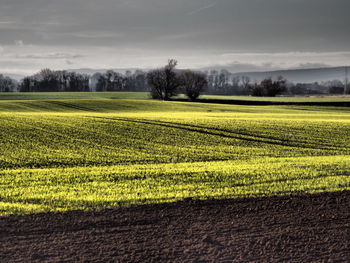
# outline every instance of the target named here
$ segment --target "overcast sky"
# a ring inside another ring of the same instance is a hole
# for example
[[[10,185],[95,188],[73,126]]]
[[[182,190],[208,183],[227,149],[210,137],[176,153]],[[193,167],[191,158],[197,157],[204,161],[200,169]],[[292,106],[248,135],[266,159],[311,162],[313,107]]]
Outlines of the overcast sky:
[[[163,65],[169,57],[178,59],[180,68],[227,67],[234,71],[264,70],[329,66],[338,66],[350,64],[350,0],[345,0],[0,0],[0,72],[30,74],[46,66],[55,69],[86,68],[148,68]]]

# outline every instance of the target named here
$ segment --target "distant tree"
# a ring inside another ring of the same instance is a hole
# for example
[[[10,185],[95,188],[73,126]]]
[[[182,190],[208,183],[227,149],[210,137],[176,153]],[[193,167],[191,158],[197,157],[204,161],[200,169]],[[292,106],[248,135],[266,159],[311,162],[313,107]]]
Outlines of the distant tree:
[[[170,59],[165,67],[160,69],[153,70],[148,72],[147,77],[148,84],[151,89],[151,94],[152,98],[156,99],[169,100],[173,96],[177,95],[177,89],[180,85],[178,77],[175,71],[175,67],[177,66],[177,61],[173,59]]]
[[[27,92],[48,92],[71,91],[89,91],[89,77],[90,76],[73,72],[59,71],[53,71],[49,69],[43,69],[38,73],[34,75],[26,77],[22,80],[20,87],[20,91]]]
[[[250,77],[246,76],[242,76],[241,79],[242,87],[244,90],[248,90],[249,88],[250,83],[251,81]]]
[[[68,87],[66,87],[66,91],[76,92],[81,91],[81,92],[85,92],[89,91],[89,77],[88,75],[80,74],[73,72],[67,73]]]
[[[241,88],[239,84],[240,84],[240,77],[236,76],[232,76],[230,79],[230,84],[228,85],[227,94],[230,95],[241,95],[242,93],[242,92]]]
[[[32,81],[33,81],[31,77],[25,77],[22,81],[20,85],[20,91],[23,92],[29,92],[33,91],[32,88]]]
[[[274,97],[279,94],[285,91],[286,91],[286,81],[283,77],[279,76],[274,82],[271,78],[268,78],[262,81],[260,85],[262,85],[265,91],[267,97]]]
[[[205,73],[207,77],[208,87],[206,92],[207,94],[228,95],[248,95],[250,92],[250,78],[247,76],[238,76],[229,72],[229,71],[223,69],[219,71],[215,70],[211,70]]]
[[[106,71],[104,75],[105,83],[106,86],[104,87],[103,91],[113,91],[113,83],[115,76],[117,73],[111,70],[107,70],[109,71]]]
[[[128,81],[127,83],[128,77],[121,75],[123,74],[117,73],[114,76],[112,84],[112,90],[115,91],[124,91],[128,89],[130,90],[132,88],[130,84],[132,83],[129,83],[130,86],[128,86]]]
[[[97,82],[96,87],[96,91],[121,91],[126,89],[127,84],[126,79],[127,81],[126,77],[119,73],[112,70],[108,70],[103,74],[101,74]]]
[[[34,87],[38,90],[36,91],[47,92],[59,91],[60,86],[57,74],[53,71],[47,68],[46,69],[42,69],[39,73],[34,76],[34,77],[36,81],[36,87]]]
[[[344,94],[344,87],[338,86],[332,86],[330,87],[329,88],[329,93],[332,94]]]
[[[328,87],[328,92],[331,94],[344,94],[344,91],[345,85],[342,81],[338,80],[334,80],[330,81],[322,82],[321,85],[326,87],[327,89]]]
[[[208,73],[207,77],[208,83],[208,89],[209,93],[213,94],[217,93],[218,89],[218,72],[216,70],[212,70]]]
[[[0,92],[12,92],[16,90],[17,88],[17,82],[9,77],[5,76],[4,77],[1,73],[0,75]]]
[[[179,78],[181,83],[181,85],[186,96],[192,101],[196,100],[199,96],[208,86],[208,82],[206,78],[206,75],[202,73],[196,72],[189,70],[187,70],[181,73]]]
[[[134,91],[136,90],[136,86],[135,75],[129,70],[128,69],[125,73],[124,80],[124,90],[130,91]]]
[[[135,91],[149,91],[147,80],[147,73],[144,72],[140,70],[136,70],[134,73],[134,81]]]
[[[240,77],[236,76],[233,76],[231,79],[232,85],[233,87],[238,88],[239,86],[240,81]]]
[[[314,83],[298,83],[291,87],[289,90],[292,94],[300,94],[298,95],[307,94],[324,94],[329,93],[329,88],[328,88],[325,86],[320,85],[320,84],[316,82]]]
[[[263,96],[274,97],[279,94],[286,91],[287,90],[286,85],[286,80],[282,77],[278,77],[277,80],[272,80],[271,76],[270,78],[263,79],[260,84],[255,83],[254,85],[250,85],[249,90],[250,88],[251,94],[251,95],[256,96]]]
[[[289,88],[289,92],[293,95],[303,95],[307,94],[307,88],[306,88],[300,83],[294,85]]]
[[[156,70],[152,70],[147,73],[147,78],[148,84],[151,88],[150,93],[152,98],[155,99],[162,99],[164,100],[169,98],[169,95],[166,95],[165,87],[166,87],[164,70],[160,69],[154,69]]]
[[[97,81],[96,86],[96,91],[100,92],[108,90],[107,89],[108,83],[107,79],[104,74],[102,75],[100,75]]]
[[[250,95],[260,97],[265,96],[265,92],[263,86],[259,84],[256,82],[253,84],[248,86],[248,87],[250,91]]]
[[[67,88],[67,77],[68,79],[67,72],[65,71],[56,71],[55,73],[57,78],[58,90],[61,91],[65,91]]]

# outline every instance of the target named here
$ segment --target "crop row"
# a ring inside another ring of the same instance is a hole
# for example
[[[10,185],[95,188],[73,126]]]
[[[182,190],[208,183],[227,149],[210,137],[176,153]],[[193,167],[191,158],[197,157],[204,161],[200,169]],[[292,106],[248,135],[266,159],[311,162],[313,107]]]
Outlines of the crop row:
[[[298,192],[306,192],[311,193],[323,191],[331,191],[350,190],[350,156],[324,156],[322,157],[265,158],[257,160],[239,161],[220,161],[170,164],[120,165],[114,166],[37,169],[25,169],[5,170],[0,173],[0,200],[1,214],[40,212],[47,211],[63,211],[79,209],[96,209],[146,203],[169,202],[186,198],[194,198],[198,199],[209,198],[245,197],[288,194]]]
[[[203,118],[190,120],[141,118],[127,118],[110,115],[96,116],[50,116],[30,115],[26,116],[8,115],[0,117],[0,145],[1,149],[0,164],[2,169],[26,167],[30,168],[49,167],[98,166],[115,165],[123,163],[167,163],[224,160],[235,160],[259,158],[268,156],[275,157],[338,155],[345,155],[350,153],[349,122],[333,122],[272,120],[268,122],[261,120]]]

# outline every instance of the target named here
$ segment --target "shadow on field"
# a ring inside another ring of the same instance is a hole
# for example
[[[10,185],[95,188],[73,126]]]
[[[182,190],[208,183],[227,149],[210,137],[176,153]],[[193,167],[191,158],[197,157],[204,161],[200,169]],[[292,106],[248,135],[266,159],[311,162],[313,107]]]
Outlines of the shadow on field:
[[[123,118],[119,117],[114,118],[102,117],[98,117],[94,116],[93,118],[98,119],[104,119],[134,123],[150,125],[181,130],[220,137],[225,138],[245,141],[250,142],[269,144],[283,146],[304,148],[311,149],[330,150],[334,146],[330,145],[326,145],[319,142],[317,143],[313,143],[305,141],[291,142],[293,141],[279,139],[269,136],[264,136],[244,133],[221,129],[180,123],[161,121],[154,120],[136,119]]]
[[[293,102],[271,101],[266,101],[244,100],[238,100],[216,99],[202,99],[200,98],[193,102],[196,103],[208,103],[217,104],[238,105],[259,106],[284,105],[306,106],[323,106],[344,107],[350,107],[350,101],[348,102],[297,102]],[[186,99],[178,98],[180,99],[172,99],[172,101],[187,102],[189,101]]]
[[[55,101],[51,100],[53,101],[45,101],[48,103],[64,107],[70,109],[74,110],[78,110],[92,112],[98,112],[98,110],[91,108],[85,107],[78,105],[72,104],[74,103],[69,103],[61,101]]]
[[[23,216],[0,217],[0,254],[1,262],[292,262],[347,262],[350,257],[350,192],[342,192],[278,197],[216,200],[201,201],[188,199],[184,201],[167,204],[133,206],[133,207],[90,212],[75,211],[64,213],[46,213]]]

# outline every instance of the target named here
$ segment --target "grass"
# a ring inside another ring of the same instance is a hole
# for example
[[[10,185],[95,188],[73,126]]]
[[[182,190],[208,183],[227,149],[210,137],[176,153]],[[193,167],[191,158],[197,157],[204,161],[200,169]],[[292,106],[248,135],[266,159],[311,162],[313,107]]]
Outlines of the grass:
[[[35,92],[17,93],[13,93],[0,93],[0,100],[34,100],[69,99],[98,99],[96,98],[103,99],[148,99],[149,97],[148,93],[142,92],[93,92],[95,93],[89,92]]]
[[[31,94],[35,97],[4,99],[0,102],[0,215],[20,214],[38,212],[99,209],[147,203],[170,202],[187,198],[215,198],[282,195],[317,192],[350,190],[350,108],[302,106],[256,106],[228,105],[182,102],[166,102],[141,99],[145,94],[129,93],[63,94],[59,94]],[[16,96],[29,96],[23,93]]]
[[[0,93],[0,100],[47,100],[70,99],[130,99],[134,100],[137,99],[144,100],[149,99],[148,93],[144,92],[96,92],[94,93],[88,92],[28,92],[26,93]],[[343,95],[338,96],[326,95],[313,96],[279,97],[263,97],[241,96],[208,95],[203,95],[199,98],[206,100],[210,100],[241,101],[239,100],[247,101],[270,102],[281,102],[294,103],[292,102],[301,103],[310,102],[314,103],[319,102],[350,102],[350,95],[343,96]],[[185,95],[179,95],[177,98],[185,99]]]

